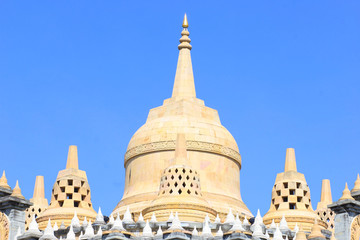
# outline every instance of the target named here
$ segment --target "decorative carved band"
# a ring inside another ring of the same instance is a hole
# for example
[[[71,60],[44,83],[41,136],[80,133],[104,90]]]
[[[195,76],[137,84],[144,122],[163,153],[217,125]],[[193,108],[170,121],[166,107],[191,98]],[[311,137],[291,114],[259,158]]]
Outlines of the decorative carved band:
[[[353,222],[351,226],[351,238],[349,239],[354,240],[359,240],[360,236],[360,215],[356,216],[353,220]]]
[[[1,240],[5,240],[9,239],[9,228],[10,228],[9,224],[9,220],[5,214],[0,212],[0,238]]]
[[[234,160],[241,165],[241,158],[240,154],[236,151],[230,148],[217,144],[205,142],[193,141],[188,140],[186,143],[187,150],[194,151],[201,151],[205,152],[214,153],[228,157]],[[176,143],[174,139],[171,141],[162,141],[145,144],[143,144],[128,150],[125,155],[125,163],[133,157],[147,153],[162,151],[175,150]]]

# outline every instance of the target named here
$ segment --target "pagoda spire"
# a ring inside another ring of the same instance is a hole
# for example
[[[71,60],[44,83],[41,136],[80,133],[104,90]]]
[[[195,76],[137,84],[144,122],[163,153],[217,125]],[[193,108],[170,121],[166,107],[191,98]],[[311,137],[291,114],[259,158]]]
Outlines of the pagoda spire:
[[[180,43],[178,46],[179,54],[176,72],[173,90],[172,94],[172,98],[179,99],[187,99],[196,98],[194,79],[192,65],[190,50],[193,48],[190,44],[191,41],[189,37],[188,24],[187,18],[186,14],[185,14],[182,26],[183,30],[181,33],[182,37],[179,39]]]
[[[330,184],[330,180],[328,179],[323,179],[322,182],[321,195],[321,199],[317,206],[317,209],[326,208],[328,207],[326,206],[332,203],[332,197]]]
[[[34,200],[36,198],[45,198],[44,187],[44,177],[42,176],[36,176],[36,178],[34,190],[33,196]]]
[[[294,148],[287,148],[286,153],[285,170],[285,172],[292,171],[297,171],[296,163],[295,152]]]
[[[34,188],[33,197],[30,201],[39,206],[44,208],[48,207],[48,202],[46,198],[45,199],[44,184],[44,176],[36,176],[35,184]]]
[[[78,169],[78,159],[77,146],[73,145],[69,146],[69,148],[67,162],[66,169],[72,168],[74,169]]]

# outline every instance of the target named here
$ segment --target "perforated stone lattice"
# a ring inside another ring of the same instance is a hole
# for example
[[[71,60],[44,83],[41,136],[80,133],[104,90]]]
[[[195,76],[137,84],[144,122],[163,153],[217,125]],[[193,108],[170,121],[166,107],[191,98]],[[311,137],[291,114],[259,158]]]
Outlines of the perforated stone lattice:
[[[288,209],[293,210],[298,209],[307,210],[312,210],[310,194],[310,190],[307,184],[303,182],[290,181],[286,181],[275,184],[272,191],[272,201],[271,203],[276,210]]]
[[[88,182],[80,178],[77,178],[72,178],[57,179],[53,187],[52,193],[52,197],[50,205],[51,207],[55,206],[60,207],[73,207],[88,208],[92,208],[90,188]]]
[[[180,195],[185,194],[190,195],[201,196],[200,180],[197,171],[189,167],[185,166],[172,166],[164,170],[162,178],[161,178],[159,195]]]
[[[33,205],[26,209],[25,214],[26,218],[25,219],[25,229],[28,230],[28,227],[30,223],[32,220],[33,215],[35,214],[35,218],[36,218],[47,208],[43,208]]]
[[[328,226],[327,229],[331,231],[335,230],[334,229],[334,223],[335,213],[329,209],[328,208],[326,209],[316,210],[317,215],[319,216],[322,221],[326,222]]]

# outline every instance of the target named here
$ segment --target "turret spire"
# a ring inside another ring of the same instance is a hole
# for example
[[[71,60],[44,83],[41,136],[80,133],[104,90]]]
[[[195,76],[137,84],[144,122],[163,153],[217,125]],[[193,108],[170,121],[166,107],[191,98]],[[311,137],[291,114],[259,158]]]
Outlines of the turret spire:
[[[285,171],[285,172],[292,171],[297,171],[296,163],[295,152],[294,148],[287,148],[286,153]]]
[[[46,198],[45,199],[44,186],[44,177],[42,176],[36,176],[36,179],[34,189],[33,197],[30,201],[39,206],[40,207],[46,208],[48,206],[48,202]]]
[[[66,169],[72,168],[77,169],[78,169],[78,159],[77,146],[73,145],[69,146],[69,148],[67,162]]]
[[[332,197],[330,185],[330,180],[328,179],[323,179],[322,181],[321,198],[321,199],[317,206],[317,209],[326,208],[328,207],[326,206],[332,203]]]
[[[190,44],[191,41],[189,37],[188,24],[187,17],[185,13],[184,20],[182,25],[184,30],[181,33],[182,37],[180,39],[180,44],[178,45],[179,53],[177,68],[176,73],[173,90],[172,97],[176,99],[181,99],[196,98],[194,79],[190,51],[193,48]]]
[[[42,176],[36,176],[36,178],[34,190],[33,196],[34,200],[36,198],[45,198],[44,187],[44,177]]]

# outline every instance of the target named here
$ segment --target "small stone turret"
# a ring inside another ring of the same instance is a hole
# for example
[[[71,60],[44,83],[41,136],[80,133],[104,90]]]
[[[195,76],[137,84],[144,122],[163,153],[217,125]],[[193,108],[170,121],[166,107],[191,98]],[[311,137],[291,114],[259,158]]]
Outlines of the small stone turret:
[[[351,193],[348,187],[348,185],[346,182],[345,186],[344,190],[343,190],[341,198],[340,197],[339,201],[348,199],[353,200],[355,199],[351,196]]]
[[[145,219],[150,219],[151,215],[156,215],[157,221],[167,221],[170,212],[176,212],[183,221],[196,221],[201,222],[209,214],[213,220],[216,216],[216,211],[212,209],[207,201],[203,198],[200,183],[200,178],[197,170],[190,167],[187,155],[185,135],[183,134],[178,134],[176,143],[175,156],[174,160],[171,161],[171,165],[164,170],[161,178],[158,196],[152,203],[150,206],[143,211]]]
[[[55,183],[53,187],[50,206],[41,214],[37,220],[39,224],[39,229],[43,229],[46,227],[49,217],[54,225],[55,221],[59,226],[63,221],[67,228],[70,224],[71,220],[76,212],[81,221],[86,217],[88,220],[95,221],[97,214],[94,210],[91,201],[90,187],[87,179],[86,172],[78,169],[78,161],[77,146],[73,145],[69,147],[66,169],[62,170],[59,172]]]
[[[17,179],[16,184],[11,195],[11,196],[16,197],[21,199],[25,199],[26,198],[22,195],[21,190],[19,186],[18,180]]]
[[[321,220],[327,223],[327,229],[331,231],[333,231],[334,227],[334,221],[335,213],[331,210],[328,207],[328,205],[332,204],[332,197],[331,193],[330,180],[328,179],[323,179],[322,181],[321,198],[320,202],[317,205],[317,207],[316,212],[320,219]]]
[[[321,233],[321,228],[318,224],[316,220],[311,230],[311,232],[308,237],[308,240],[312,239],[321,240],[321,239],[326,240],[325,236]]]
[[[271,202],[269,211],[263,216],[264,224],[270,225],[273,219],[274,219],[276,223],[280,223],[282,216],[286,217],[289,228],[293,229],[297,222],[301,222],[305,231],[310,231],[317,216],[312,207],[311,203],[310,190],[304,175],[301,173],[297,172],[296,160],[295,155],[295,150],[289,147],[286,151],[285,172],[277,174],[274,186],[272,192]],[[321,221],[321,225],[323,228],[327,225]]]
[[[4,170],[1,178],[0,179],[0,187],[7,189],[11,189],[12,188],[8,185],[7,180],[5,173],[5,170]]]
[[[355,192],[360,191],[360,177],[358,173],[357,178],[354,185],[353,190],[352,188],[351,193]]]

